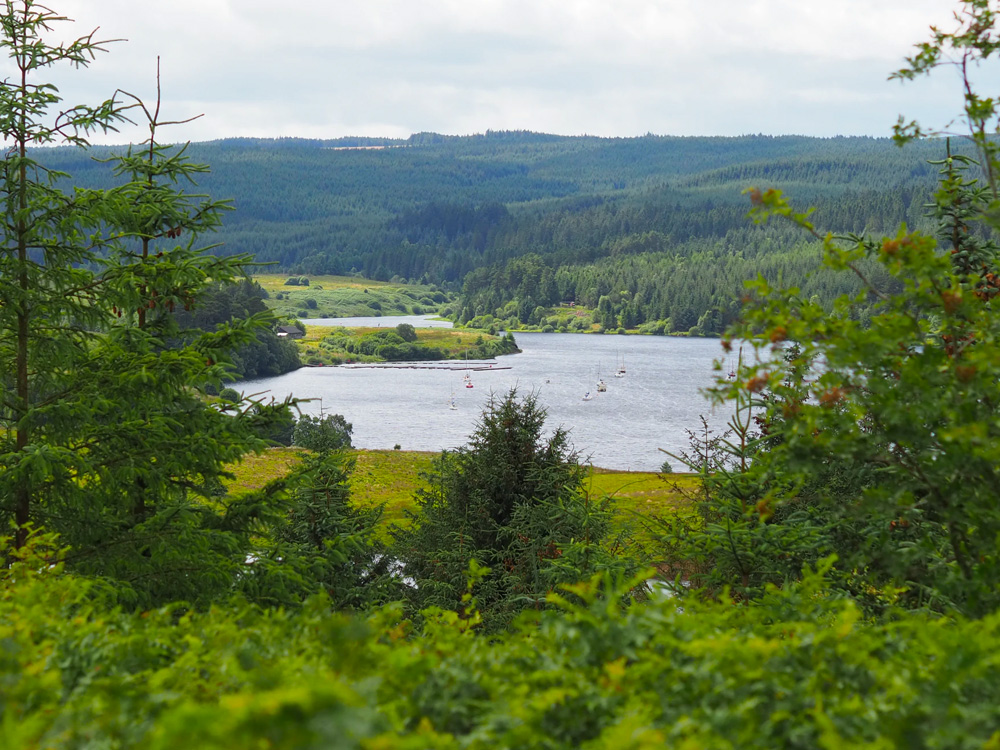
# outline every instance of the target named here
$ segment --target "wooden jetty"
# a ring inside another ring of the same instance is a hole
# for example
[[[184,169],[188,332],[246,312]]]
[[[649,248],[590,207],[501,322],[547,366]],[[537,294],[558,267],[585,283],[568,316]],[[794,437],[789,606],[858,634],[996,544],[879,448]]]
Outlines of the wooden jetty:
[[[449,371],[467,371],[478,372],[496,370],[510,370],[512,366],[503,366],[489,363],[483,364],[479,363],[466,365],[462,364],[438,364],[423,362],[389,362],[385,363],[355,363],[342,365],[342,367],[353,369],[423,369]]]

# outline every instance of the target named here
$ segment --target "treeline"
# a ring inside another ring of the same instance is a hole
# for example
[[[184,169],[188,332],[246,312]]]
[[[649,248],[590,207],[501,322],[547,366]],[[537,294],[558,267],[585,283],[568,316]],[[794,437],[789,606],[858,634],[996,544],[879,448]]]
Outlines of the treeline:
[[[221,324],[244,320],[265,313],[268,309],[264,301],[268,294],[255,282],[245,280],[232,284],[215,284],[205,290],[197,305],[192,305],[188,311],[177,307],[174,314],[180,327],[188,331],[213,331]],[[292,341],[278,337],[272,328],[258,328],[254,340],[238,346],[231,354],[231,376],[236,379],[250,379],[278,375],[295,369],[301,366],[297,348]],[[180,335],[176,344],[190,340],[190,336]]]
[[[900,225],[923,226],[937,168],[927,162],[943,155],[943,144],[930,140],[901,151],[888,139],[745,136],[734,138],[687,138],[652,136],[626,139],[554,136],[523,132],[492,132],[459,138],[425,133],[403,140],[380,139],[298,140],[235,139],[189,145],[188,155],[211,162],[212,172],[199,176],[199,189],[232,199],[234,210],[225,216],[216,253],[247,252],[292,274],[356,274],[376,280],[417,280],[464,293],[455,318],[464,322],[488,316],[516,325],[534,325],[536,309],[564,302],[602,308],[599,322],[606,327],[655,326],[657,330],[717,333],[734,317],[744,280],[760,275],[802,287],[827,302],[846,288],[807,275],[818,251],[775,230],[750,228],[746,216],[748,201],[741,193],[750,185],[783,189],[804,207],[816,203],[815,223],[822,229],[875,233]],[[103,188],[108,175],[78,152],[55,148],[41,152],[48,165],[76,174],[83,183]],[[520,274],[519,264],[507,264],[526,255],[542,259],[527,263],[545,277],[545,290],[520,290],[507,279]]]
[[[740,192],[750,185],[778,187],[806,202],[822,201],[828,222],[842,229],[890,226],[900,218],[917,219],[936,171],[925,162],[944,153],[941,145],[928,141],[902,152],[887,139],[746,136],[733,138],[647,136],[639,138],[564,137],[522,132],[495,132],[460,138],[421,133],[407,140],[345,139],[335,141],[235,139],[189,145],[188,156],[212,164],[212,172],[199,176],[200,190],[232,200],[235,211],[227,214],[218,236],[222,253],[249,252],[260,261],[276,261],[282,270],[312,274],[357,272],[374,279],[404,278],[458,284],[470,270],[531,252],[556,255],[558,264],[603,258],[618,241],[654,230],[668,235],[673,243],[720,236],[742,224],[746,206]],[[47,166],[74,174],[77,184],[105,188],[111,179],[101,164],[72,149],[48,149],[38,152]],[[91,154],[102,158],[115,149],[98,148]]]
[[[552,264],[536,253],[515,258],[501,265],[476,269],[465,277],[457,322],[478,326],[494,320],[509,327],[544,325],[547,321],[559,327],[549,308],[572,304],[593,310],[592,322],[607,330],[638,328],[654,333],[690,332],[696,335],[718,335],[738,317],[745,293],[744,282],[759,276],[797,287],[805,298],[816,298],[826,303],[842,294],[861,292],[861,280],[832,273],[817,264],[821,251],[819,243],[783,228],[762,228],[748,224],[712,241],[689,241],[669,250],[655,251],[668,245],[666,236],[655,231],[627,238],[616,248],[639,249],[639,253],[620,252],[587,264]],[[886,291],[898,286],[877,264],[863,263],[869,277]],[[865,316],[864,307],[859,307],[856,314]]]

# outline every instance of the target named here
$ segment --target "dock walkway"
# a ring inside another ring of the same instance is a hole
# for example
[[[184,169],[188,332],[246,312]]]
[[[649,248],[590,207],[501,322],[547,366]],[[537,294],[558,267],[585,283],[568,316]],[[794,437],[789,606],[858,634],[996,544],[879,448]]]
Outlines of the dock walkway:
[[[427,362],[388,362],[384,363],[358,363],[342,365],[342,367],[353,369],[426,369],[456,371],[468,371],[477,372],[495,370],[510,370],[512,366],[504,366],[488,363],[478,363],[466,365],[455,363],[443,363],[439,364]]]

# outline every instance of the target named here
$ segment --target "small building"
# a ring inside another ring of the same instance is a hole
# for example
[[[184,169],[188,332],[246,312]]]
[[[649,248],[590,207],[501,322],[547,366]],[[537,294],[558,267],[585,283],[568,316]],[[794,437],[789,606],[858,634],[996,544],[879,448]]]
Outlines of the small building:
[[[281,338],[298,339],[304,337],[304,332],[296,326],[289,326],[279,326],[276,331],[277,336]]]

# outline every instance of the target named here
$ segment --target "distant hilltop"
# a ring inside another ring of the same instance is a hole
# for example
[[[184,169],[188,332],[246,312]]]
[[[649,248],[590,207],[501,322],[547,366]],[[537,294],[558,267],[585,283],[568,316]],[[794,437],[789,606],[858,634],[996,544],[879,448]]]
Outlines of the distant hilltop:
[[[928,162],[943,157],[944,145],[928,139],[899,149],[889,138],[780,136],[698,137],[648,134],[631,138],[556,135],[526,131],[489,131],[462,136],[423,132],[404,138],[345,137],[332,139],[234,138],[188,145],[185,156],[211,167],[191,190],[233,202],[218,231],[204,241],[218,254],[250,252],[276,270],[300,274],[360,275],[373,280],[417,280],[456,292],[464,290],[459,318],[497,313],[529,321],[550,303],[573,302],[594,308],[607,296],[604,314],[629,323],[670,319],[674,330],[692,328],[707,311],[720,313],[704,330],[718,329],[742,294],[742,280],[761,274],[795,284],[816,257],[803,236],[780,226],[756,227],[746,218],[749,202],[743,191],[750,187],[782,189],[799,207],[818,206],[812,219],[819,230],[839,232],[890,231],[904,221],[911,227],[921,227],[940,166]],[[53,169],[69,173],[84,187],[110,187],[115,181],[107,166],[94,159],[116,149],[101,146],[88,153],[73,149],[43,149],[40,158]],[[832,294],[818,277],[800,284],[822,296]],[[528,283],[517,268],[532,269]],[[532,259],[521,266],[510,265],[518,258]]]

